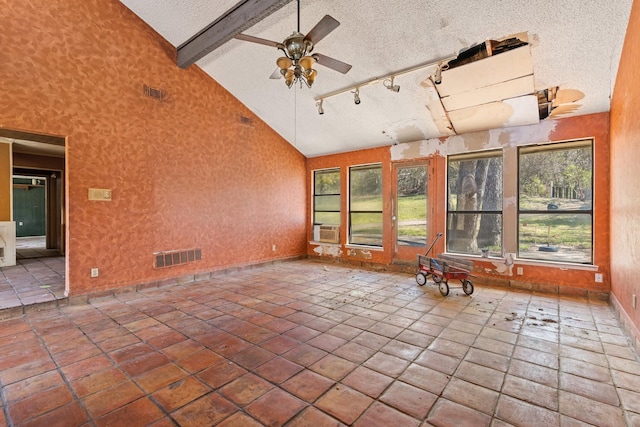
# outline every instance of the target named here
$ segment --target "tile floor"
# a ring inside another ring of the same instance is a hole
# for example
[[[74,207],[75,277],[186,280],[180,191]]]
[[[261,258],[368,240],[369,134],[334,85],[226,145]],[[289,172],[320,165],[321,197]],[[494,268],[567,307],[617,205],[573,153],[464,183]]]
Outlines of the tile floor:
[[[403,273],[374,272],[310,261],[295,261],[213,276],[207,280],[90,300],[88,304],[38,310],[36,306],[21,317],[0,322],[0,423],[12,426],[60,425],[165,426],[315,426],[530,426],[640,425],[640,364],[607,302],[479,287],[471,298],[456,289],[444,299],[434,285],[417,286],[413,277]]]

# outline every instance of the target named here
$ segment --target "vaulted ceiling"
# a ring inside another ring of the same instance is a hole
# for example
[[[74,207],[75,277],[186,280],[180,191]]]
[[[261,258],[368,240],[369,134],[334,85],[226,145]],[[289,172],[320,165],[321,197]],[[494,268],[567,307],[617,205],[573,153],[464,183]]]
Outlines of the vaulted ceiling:
[[[539,122],[540,91],[556,88],[571,96],[563,100],[572,104],[556,111],[551,116],[562,117],[608,111],[632,0],[587,0],[583,1],[529,0],[500,1],[478,0],[444,1],[422,0],[300,0],[301,33],[306,33],[327,14],[339,21],[341,25],[319,42],[314,51],[351,64],[353,68],[344,75],[316,63],[318,75],[312,87],[286,87],[283,79],[270,79],[281,53],[273,47],[232,39],[195,63],[305,155],[309,157],[425,139],[483,129]],[[178,47],[237,4],[239,0],[120,0],[173,45]],[[501,40],[515,35],[528,44],[510,51],[444,71],[441,85],[432,84],[436,65],[421,66],[465,54],[489,40]],[[242,32],[248,35],[281,42],[297,28],[297,4],[292,1]],[[398,93],[385,89],[385,79],[398,73],[393,82],[401,87]],[[355,105],[352,90],[359,86],[360,104]],[[317,101],[321,97],[324,114],[318,114]]]

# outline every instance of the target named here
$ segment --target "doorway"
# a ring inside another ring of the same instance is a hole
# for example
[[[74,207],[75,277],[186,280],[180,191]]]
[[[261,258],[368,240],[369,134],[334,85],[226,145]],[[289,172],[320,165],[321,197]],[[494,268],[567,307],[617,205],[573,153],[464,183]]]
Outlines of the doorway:
[[[2,272],[11,288],[0,293],[0,303],[1,307],[8,307],[48,302],[65,297],[66,284],[65,233],[65,202],[66,198],[64,181],[65,173],[65,138],[0,128],[0,141],[10,146],[10,161],[11,179],[8,184],[11,204],[10,218],[4,219],[15,223],[15,266],[2,267]]]
[[[429,203],[429,161],[393,164],[394,185],[393,190],[393,218],[395,246],[394,261],[404,260],[409,261],[415,261],[417,254],[424,254],[428,243],[429,229],[428,207]]]

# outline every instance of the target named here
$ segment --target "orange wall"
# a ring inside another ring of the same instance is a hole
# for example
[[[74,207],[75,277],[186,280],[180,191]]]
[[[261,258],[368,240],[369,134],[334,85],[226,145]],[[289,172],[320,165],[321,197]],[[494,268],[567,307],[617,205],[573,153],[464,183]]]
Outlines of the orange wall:
[[[3,92],[0,102],[0,126],[67,137],[67,165],[68,283],[71,295],[183,276],[235,266],[306,254],[306,159],[219,85],[194,65],[185,71],[175,65],[175,50],[117,0],[25,0],[3,3],[0,51],[0,81]],[[201,247],[203,261],[164,269],[153,269],[153,252]],[[112,202],[88,201],[88,188],[112,189]],[[167,92],[163,102],[143,97],[143,83]],[[99,278],[90,279],[90,268],[99,267]],[[241,123],[241,115],[252,119],[250,127]]]
[[[610,292],[609,191],[609,113],[599,113],[563,119],[545,121],[537,125],[478,132],[436,140],[422,141],[394,146],[308,159],[308,187],[312,189],[312,171],[316,169],[340,167],[342,172],[342,209],[341,246],[338,250],[335,246],[308,244],[308,255],[372,263],[389,264],[393,262],[393,232],[391,218],[391,201],[392,163],[430,158],[429,206],[436,206],[429,219],[428,241],[432,240],[436,233],[446,228],[446,180],[445,155],[450,146],[465,147],[474,151],[529,144],[585,138],[593,138],[595,163],[594,183],[595,187],[594,260],[598,272],[603,274],[603,283],[594,283],[595,268],[585,270],[578,267],[571,269],[516,263],[511,271],[513,275],[519,265],[524,265],[524,274],[516,277],[489,262],[476,258],[476,273],[480,276],[512,281],[513,286],[544,290],[564,289],[566,294],[571,288],[583,291]],[[366,250],[358,251],[345,247],[347,231],[347,183],[349,166],[380,161],[383,166],[384,204],[383,229],[383,249],[379,251]],[[442,238],[434,248],[434,254],[444,251],[444,242]],[[411,255],[407,260],[415,261],[415,255]],[[311,195],[308,202],[311,206]],[[307,238],[312,239],[310,232]]]
[[[640,66],[640,2],[636,0],[633,4],[621,58],[611,106],[611,230],[612,252],[611,260],[612,278],[612,293],[635,331],[636,339],[640,340],[638,333],[640,326],[640,307],[633,309],[632,304],[632,295],[636,294],[640,298],[640,234],[640,175],[638,171],[640,163],[640,82],[637,77]]]
[[[4,143],[0,142],[0,221],[11,221],[11,187],[12,183],[11,176],[11,147],[9,143]]]

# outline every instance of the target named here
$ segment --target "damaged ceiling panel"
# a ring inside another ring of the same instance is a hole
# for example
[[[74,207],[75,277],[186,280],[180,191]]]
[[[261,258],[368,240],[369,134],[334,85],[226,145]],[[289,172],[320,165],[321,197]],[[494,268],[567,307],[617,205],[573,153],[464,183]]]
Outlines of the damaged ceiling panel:
[[[539,123],[538,97],[535,92],[534,70],[530,47],[526,40],[526,34],[516,37],[512,36],[501,41],[488,41],[463,52],[455,59],[443,65],[440,83],[434,85],[437,91],[453,132],[457,134],[506,126],[515,126]],[[441,113],[434,109],[434,120],[441,117]]]

